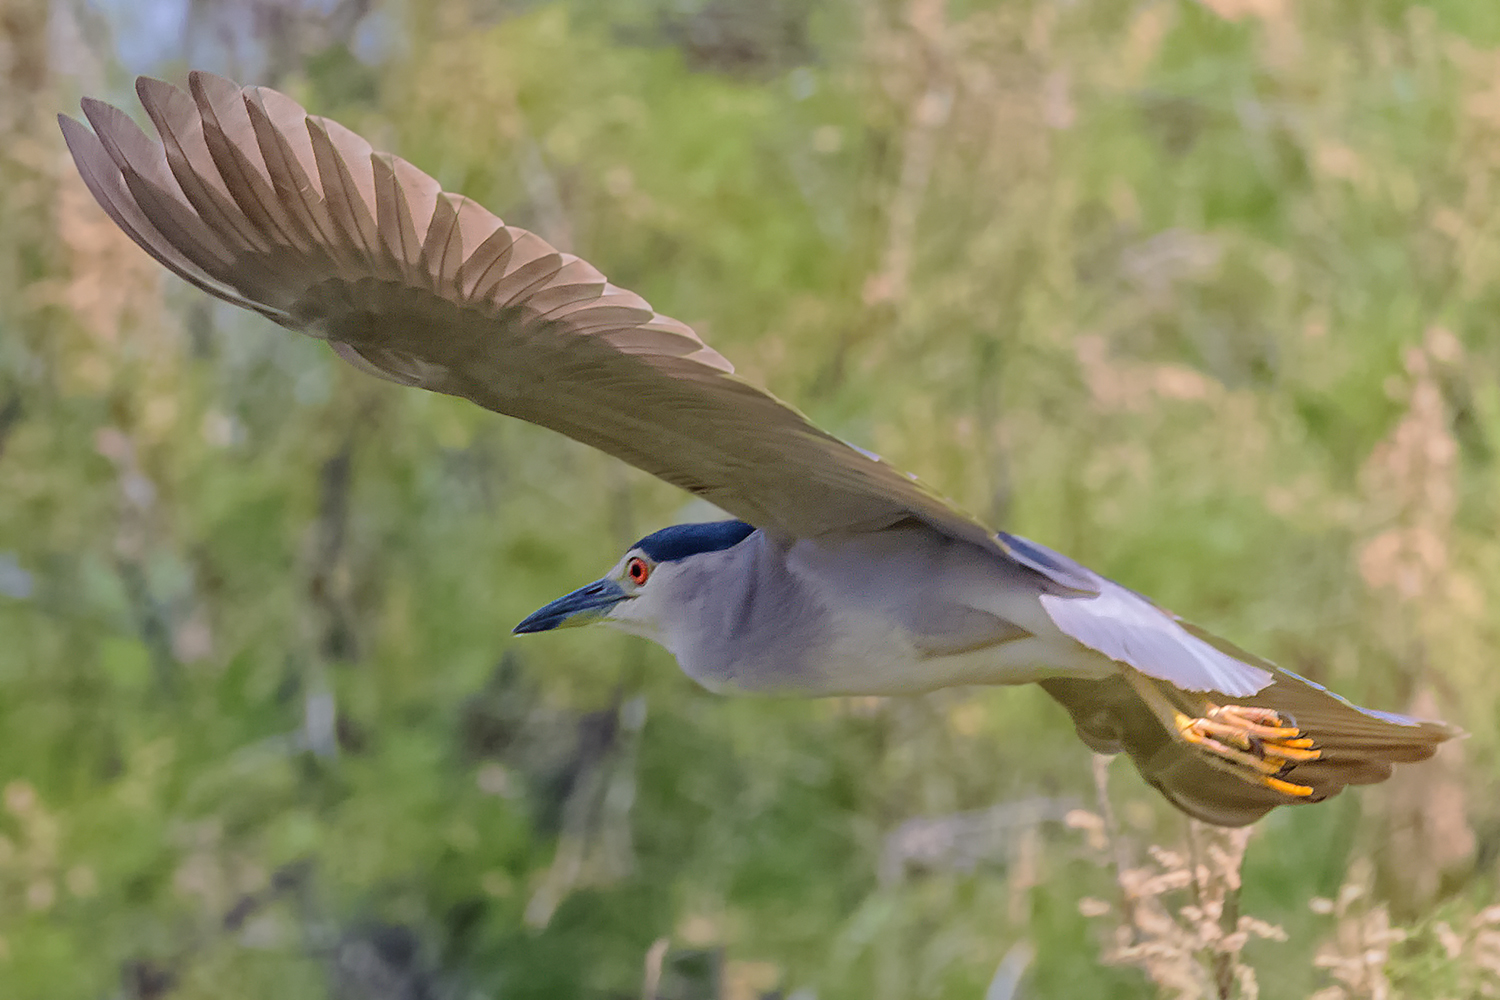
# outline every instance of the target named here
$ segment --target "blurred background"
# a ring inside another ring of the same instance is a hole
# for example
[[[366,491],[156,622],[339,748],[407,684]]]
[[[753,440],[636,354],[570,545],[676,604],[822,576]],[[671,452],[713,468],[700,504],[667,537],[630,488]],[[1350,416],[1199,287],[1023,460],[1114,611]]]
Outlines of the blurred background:
[[[1196,996],[1500,996],[1500,910],[1494,907],[1500,828],[1500,537],[1500,5],[1462,0],[762,0],[0,0],[0,995],[9,998],[444,1000],[451,998],[659,998],[698,1000]],[[544,601],[596,576],[637,536],[706,513],[666,486],[538,428],[360,376],[326,351],[174,281],[107,222],[75,176],[52,117],[90,93],[137,112],[135,73],[182,81],[191,66],[281,88],[639,291],[832,432],[879,452],[990,520],[1069,553],[1200,623],[1366,704],[1445,716],[1473,735],[1385,786],[1271,814],[1243,844],[1195,833],[1121,761],[1099,775],[1061,710],[1035,688],[951,691],[919,699],[730,700],[699,691],[656,646],[589,630],[513,640],[508,628]],[[1245,848],[1237,938],[1194,889],[1192,857],[1230,881]]]

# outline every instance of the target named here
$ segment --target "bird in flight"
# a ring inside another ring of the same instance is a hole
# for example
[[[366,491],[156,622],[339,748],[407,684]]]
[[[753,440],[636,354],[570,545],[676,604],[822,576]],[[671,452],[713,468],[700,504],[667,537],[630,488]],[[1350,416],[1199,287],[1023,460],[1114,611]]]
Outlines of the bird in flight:
[[[81,105],[90,126],[58,116],[75,164],[100,206],[147,254],[203,291],[324,341],[343,359],[377,378],[461,397],[592,445],[720,507],[733,520],[666,527],[632,545],[601,579],[548,604],[514,628],[524,634],[601,621],[656,641],[672,653],[687,674],[711,690],[816,696],[909,694],[950,686],[1037,683],[1067,710],[1083,742],[1099,753],[1127,753],[1144,779],[1187,814],[1223,826],[1247,825],[1277,805],[1322,801],[1347,785],[1380,782],[1399,764],[1424,760],[1458,731],[1445,724],[1364,708],[1192,625],[1140,595],[1037,543],[989,528],[883,460],[815,427],[800,412],[746,381],[687,326],[662,314],[582,260],[503,220],[332,120],[312,115],[282,93],[196,72],[186,91],[143,77],[136,91],[160,138],[150,138],[120,109],[90,98]]]

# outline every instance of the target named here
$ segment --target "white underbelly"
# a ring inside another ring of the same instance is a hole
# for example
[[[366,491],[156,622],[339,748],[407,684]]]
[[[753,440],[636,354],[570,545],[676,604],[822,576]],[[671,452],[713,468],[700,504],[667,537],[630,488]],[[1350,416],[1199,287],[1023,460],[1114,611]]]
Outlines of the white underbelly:
[[[973,651],[941,656],[922,656],[900,636],[888,635],[884,643],[842,644],[800,664],[755,662],[727,670],[683,668],[699,683],[717,693],[777,694],[810,697],[849,695],[913,695],[947,687],[970,685],[1018,685],[1055,677],[1103,678],[1119,669],[1113,661],[1067,640],[1031,636]]]

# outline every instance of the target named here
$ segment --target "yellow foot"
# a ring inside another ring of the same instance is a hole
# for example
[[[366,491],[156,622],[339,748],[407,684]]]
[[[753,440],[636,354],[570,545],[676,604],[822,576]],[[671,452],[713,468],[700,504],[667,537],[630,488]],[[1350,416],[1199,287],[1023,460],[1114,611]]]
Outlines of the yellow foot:
[[[1259,778],[1259,783],[1273,790],[1290,796],[1303,798],[1313,795],[1313,787],[1298,784],[1269,776]]]
[[[1320,759],[1322,755],[1312,739],[1304,736],[1294,721],[1268,708],[1232,705],[1218,706],[1210,704],[1202,717],[1192,718],[1179,711],[1174,714],[1181,738],[1214,755],[1209,761],[1250,782],[1290,796],[1306,797],[1314,793],[1311,787],[1283,780],[1283,776],[1294,764]]]

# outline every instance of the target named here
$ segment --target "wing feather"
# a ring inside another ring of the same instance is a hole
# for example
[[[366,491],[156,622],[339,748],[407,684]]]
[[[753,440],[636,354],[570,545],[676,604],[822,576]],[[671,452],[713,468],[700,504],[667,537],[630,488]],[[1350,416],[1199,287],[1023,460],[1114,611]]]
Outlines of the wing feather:
[[[261,231],[275,248],[292,250],[297,257],[326,257],[328,251],[319,240],[314,221],[306,216],[300,197],[283,202],[275,186],[278,175],[286,170],[278,151],[268,163],[251,114],[236,88],[233,100],[226,92],[229,82],[208,74],[195,74],[191,80],[191,94],[202,123],[204,140],[215,168],[229,193],[249,221]],[[293,189],[296,182],[282,178],[282,189]],[[263,131],[274,131],[267,121],[260,123]]]
[[[204,100],[210,101],[221,123],[229,124],[224,136],[242,149],[251,144],[259,153],[277,200],[292,209],[306,236],[332,260],[346,265],[354,258],[353,248],[341,238],[319,178],[316,155],[306,113],[294,102],[280,93],[262,88],[238,89],[232,82],[214,76],[214,86],[203,88],[200,108]],[[257,183],[253,191],[270,207],[263,184]],[[253,170],[254,158],[246,158]]]
[[[223,241],[197,214],[181,194],[167,167],[162,147],[153,141],[122,111],[97,101],[85,100],[83,108],[105,151],[121,174],[126,188],[142,212],[169,243],[211,276],[222,281],[232,277],[233,254]]]
[[[109,217],[145,251],[179,276],[207,292],[246,307],[264,311],[263,307],[236,294],[202,269],[168,241],[147,217],[127,188],[123,178],[98,136],[76,120],[60,115],[59,120],[66,142],[84,182]]]
[[[380,251],[379,231],[370,208],[374,194],[374,179],[369,167],[369,145],[348,140],[336,144],[330,122],[308,117],[307,128],[330,217],[350,246],[356,249],[363,264],[374,274],[389,278],[395,276],[384,264],[384,256]],[[360,177],[354,174],[357,167]]]
[[[642,297],[610,284],[595,267],[498,218],[467,198],[443,192],[435,180],[397,156],[375,152],[361,137],[330,120],[311,117],[289,97],[264,88],[242,88],[211,74],[193,73],[186,94],[164,83],[142,79],[137,90],[162,139],[151,140],[117,109],[89,100],[83,108],[95,132],[67,119],[62,126],[89,190],[121,228],[167,267],[206,291],[327,340],[341,358],[377,377],[465,397],[487,408],[546,426],[619,457],[778,535],[793,537],[879,529],[911,519],[1005,556],[1007,550],[992,532],[902,472],[814,427],[799,412],[734,375],[733,367],[683,323],[656,313]],[[1031,567],[1068,588],[1067,574]]]
[[[1272,681],[1272,672],[1205,639],[1207,635],[1142,596],[1100,576],[1099,591],[1096,595],[1042,594],[1041,601],[1046,612],[1062,632],[1086,646],[1142,672],[1188,691],[1211,691],[1232,698],[1244,698],[1258,693]]]
[[[421,235],[428,231],[440,196],[444,193],[437,181],[401,157],[390,154],[389,159],[412,221],[413,231]]]
[[[516,230],[501,224],[461,264],[457,278],[457,291],[461,303],[482,302],[485,298],[480,289],[490,286],[491,274],[503,275],[514,250]]]
[[[415,285],[418,279],[410,264],[420,247],[392,157],[388,154],[376,153],[371,158],[375,186],[377,226],[386,249],[402,280]]]
[[[562,266],[562,255],[534,234],[516,229],[512,250],[503,270],[493,267],[488,277],[476,286],[476,299],[493,307],[505,308],[515,304],[531,291],[543,287]]]
[[[426,231],[421,254],[422,269],[434,290],[440,293],[450,286],[451,279],[455,275],[462,252],[462,236],[459,228],[457,208],[446,193],[440,192],[435,202],[433,213]]]
[[[272,246],[238,207],[213,164],[212,157],[204,138],[202,120],[192,100],[181,91],[158,80],[142,78],[136,86],[143,106],[162,139],[168,165],[182,192],[207,225],[231,246],[243,252],[265,254]]]

